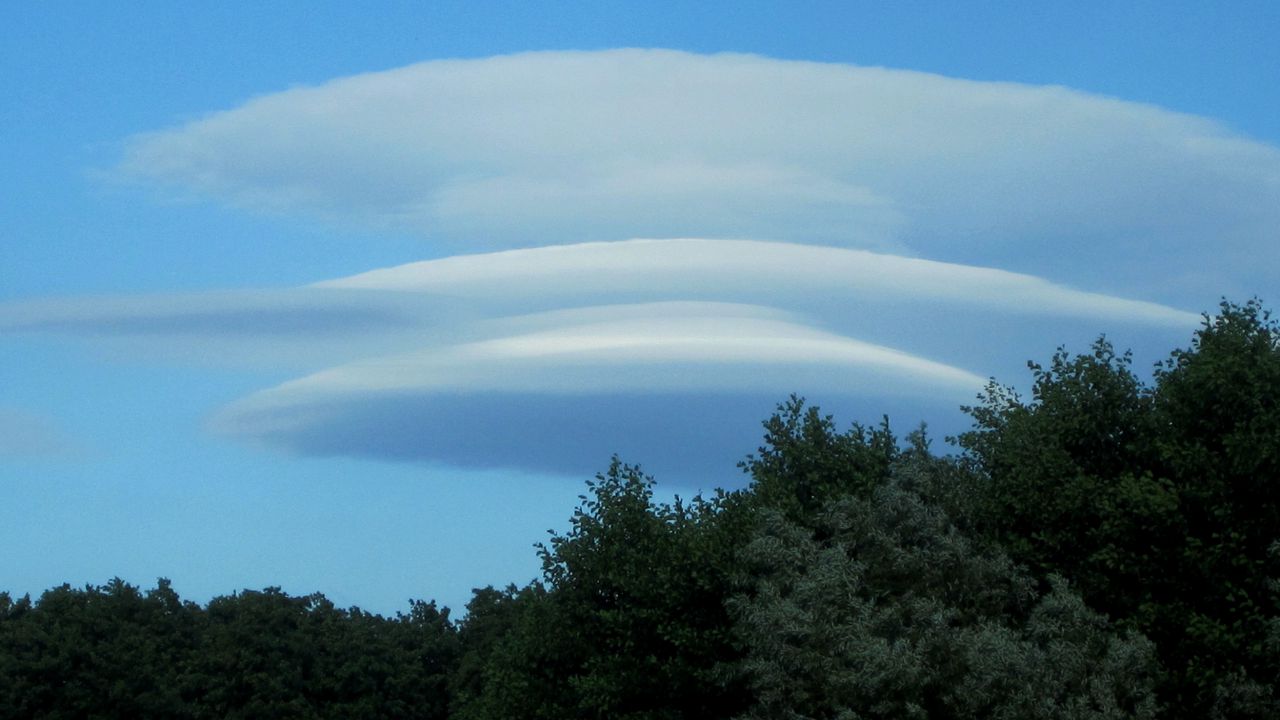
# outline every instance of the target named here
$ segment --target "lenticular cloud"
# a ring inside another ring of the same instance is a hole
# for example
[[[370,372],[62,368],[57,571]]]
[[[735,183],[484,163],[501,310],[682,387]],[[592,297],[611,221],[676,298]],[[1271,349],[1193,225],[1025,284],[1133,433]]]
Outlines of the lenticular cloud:
[[[639,237],[745,237],[876,250],[1031,273],[1093,290],[1134,293],[1177,303],[1186,292],[1199,292],[1198,305],[1274,278],[1278,247],[1257,242],[1280,223],[1280,152],[1200,118],[1056,87],[974,82],[912,72],[726,54],[707,56],[654,49],[595,52],[542,52],[472,60],[434,61],[271,94],[191,123],[132,139],[119,173],[173,192],[208,197],[243,207],[419,231],[437,248],[464,252]]]
[[[300,454],[361,456],[569,473],[592,472],[611,451],[644,461],[670,478],[721,477],[754,445],[758,421],[791,392],[831,402],[875,403],[878,411],[905,410],[913,419],[969,401],[996,369],[981,342],[1011,332],[1023,345],[1036,342],[1035,328],[1052,319],[1052,343],[1070,323],[1124,330],[1185,331],[1198,317],[1166,306],[1080,291],[1028,275],[854,250],[757,241],[676,239],[592,243],[458,256],[376,270],[291,290],[57,300],[0,305],[0,331],[69,333],[133,345],[136,354],[154,358],[179,347],[203,359],[238,354],[241,362],[299,367],[338,363],[252,395],[215,412],[209,427],[222,435]]]
[[[161,190],[266,212],[309,217],[422,234],[427,260],[320,281],[303,288],[145,298],[60,299],[0,305],[0,332],[49,332],[89,336],[150,358],[180,344],[192,356],[304,369],[299,377],[217,409],[208,424],[220,434],[306,455],[347,455],[558,472],[592,472],[614,451],[676,478],[721,473],[755,445],[759,420],[791,392],[860,418],[901,409],[909,422],[955,412],[993,375],[1009,378],[1026,358],[1046,356],[1058,342],[1086,343],[1102,331],[1124,344],[1179,342],[1199,317],[1180,308],[1208,308],[1220,294],[1260,293],[1280,280],[1273,231],[1280,222],[1280,152],[1200,118],[1056,87],[971,82],[906,71],[670,51],[536,52],[478,60],[436,61],[271,94],[184,125],[132,138],[117,172]]]

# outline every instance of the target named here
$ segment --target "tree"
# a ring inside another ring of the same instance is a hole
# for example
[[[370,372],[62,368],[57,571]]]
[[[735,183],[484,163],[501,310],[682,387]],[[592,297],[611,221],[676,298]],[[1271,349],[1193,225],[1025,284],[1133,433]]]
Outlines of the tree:
[[[801,522],[814,515],[827,500],[841,495],[864,492],[884,482],[898,453],[897,443],[886,418],[878,428],[870,429],[855,423],[844,433],[838,432],[831,416],[822,414],[816,406],[806,407],[805,400],[793,394],[765,423],[764,444],[740,466],[751,475],[753,502],[777,509],[793,520]]]
[[[1001,551],[970,542],[929,494],[949,464],[927,455],[922,433],[883,480],[850,483],[851,492],[831,496],[802,523],[782,509],[765,507],[758,531],[745,550],[745,570],[754,582],[730,603],[747,652],[743,667],[756,699],[744,718],[1153,718],[1153,684],[1156,666],[1152,645],[1139,635],[1118,632],[1058,579],[1041,595],[1033,578],[1017,568]],[[831,447],[833,442],[815,442],[802,447]]]
[[[505,636],[494,644],[481,676],[483,685],[463,717],[701,718],[730,716],[742,703],[742,694],[725,671],[738,656],[724,603],[738,540],[745,529],[734,498],[728,495],[671,504],[653,502],[653,480],[615,458],[608,471],[589,484],[571,521],[571,529],[540,547],[545,581],[521,593],[480,591],[473,602],[484,613],[464,623],[463,637],[490,645],[492,625],[506,626]],[[473,684],[477,673],[469,668],[468,684]]]
[[[36,602],[0,594],[0,718],[122,717],[189,718],[279,717],[328,718],[443,718],[447,716],[447,678],[456,663],[456,634],[447,614],[430,603],[413,603],[408,614],[389,619],[358,610],[339,610],[320,594],[294,598],[276,588],[215,598],[204,608],[180,600],[166,579],[145,592],[116,578],[105,585],[76,589],[66,585],[45,592]]]
[[[1227,698],[1273,692],[1280,659],[1264,640],[1280,609],[1267,581],[1277,575],[1276,556],[1268,551],[1280,522],[1280,349],[1280,330],[1256,300],[1240,306],[1224,302],[1218,316],[1206,319],[1188,349],[1175,351],[1156,371],[1152,386],[1140,382],[1130,369],[1128,357],[1118,355],[1101,339],[1089,355],[1073,357],[1060,349],[1047,369],[1032,364],[1035,380],[1031,401],[993,385],[971,412],[975,428],[959,439],[980,478],[979,527],[1042,578],[1054,572],[1070,579],[1091,606],[1155,640],[1167,673],[1160,692],[1172,717],[1206,717]],[[1262,705],[1240,701],[1233,713]]]
[[[446,718],[449,709],[448,675],[454,670],[457,653],[456,633],[446,611],[439,611],[433,603],[412,603],[409,614],[389,619],[359,611],[338,609],[322,595],[291,596],[275,587],[214,598],[208,605],[200,632],[201,640],[182,683],[195,717],[366,718]]]
[[[1257,300],[1239,306],[1224,302],[1217,317],[1206,317],[1190,348],[1174,352],[1170,360],[1157,369],[1154,402],[1160,469],[1177,487],[1185,537],[1178,546],[1178,594],[1158,633],[1166,639],[1179,694],[1189,700],[1221,695],[1221,684],[1263,687],[1272,699],[1271,711],[1254,716],[1274,717],[1277,681],[1280,677],[1280,654],[1274,644],[1264,641],[1280,616],[1280,606],[1271,581],[1280,575],[1280,555],[1273,551],[1280,522],[1280,328]]]
[[[1099,339],[1087,355],[1073,356],[1060,348],[1047,368],[1029,362],[1034,378],[1031,401],[1025,403],[1013,390],[990,384],[977,407],[964,408],[974,417],[974,429],[960,436],[958,441],[983,478],[976,520],[981,529],[1041,579],[1055,573],[1068,577],[1093,607],[1110,616],[1128,618],[1147,611],[1159,589],[1152,584],[1170,573],[1166,548],[1181,536],[1177,489],[1156,468],[1151,395],[1132,371],[1130,355],[1119,355],[1105,339]]]
[[[117,578],[104,585],[78,589],[65,585],[46,591],[34,604],[26,598],[13,603],[6,594],[0,601],[0,689],[0,717],[80,717],[84,716],[173,717],[182,715],[183,703],[177,690],[178,679],[194,640],[189,621],[199,608],[180,601],[166,580],[160,580],[156,588],[145,593]]]

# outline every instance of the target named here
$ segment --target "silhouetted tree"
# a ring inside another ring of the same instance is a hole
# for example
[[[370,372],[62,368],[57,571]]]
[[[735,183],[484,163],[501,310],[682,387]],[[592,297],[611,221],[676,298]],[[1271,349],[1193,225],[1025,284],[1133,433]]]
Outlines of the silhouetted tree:
[[[959,439],[984,481],[980,526],[1018,561],[1027,563],[1040,578],[1055,572],[1071,579],[1090,605],[1155,640],[1168,674],[1160,690],[1170,717],[1202,718],[1214,712],[1233,717],[1274,717],[1280,710],[1274,694],[1280,663],[1275,644],[1267,640],[1280,613],[1271,579],[1280,575],[1277,555],[1270,550],[1280,524],[1280,330],[1259,302],[1223,304],[1217,317],[1207,317],[1190,346],[1157,368],[1152,386],[1143,385],[1104,340],[1089,355],[1073,357],[1060,350],[1048,368],[1036,367],[1032,399],[1025,402],[1010,391],[993,385],[972,412],[976,427]]]

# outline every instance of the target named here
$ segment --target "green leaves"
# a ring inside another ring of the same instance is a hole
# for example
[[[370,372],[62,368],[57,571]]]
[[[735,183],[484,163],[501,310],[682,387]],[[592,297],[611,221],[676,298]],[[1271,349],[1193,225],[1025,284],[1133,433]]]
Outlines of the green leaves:
[[[1101,718],[1153,717],[1153,649],[1144,639],[1119,636],[1060,581],[1039,600],[1032,579],[1000,553],[969,542],[941,510],[912,489],[927,483],[896,478],[862,496],[848,495],[829,504],[812,529],[794,523],[777,511],[767,511],[760,531],[744,551],[756,583],[730,602],[749,654],[742,664],[757,699],[746,718],[802,717]],[[898,471],[906,476],[929,471],[913,463]]]
[[[1223,308],[1145,384],[1104,338],[1079,357],[1060,349],[1044,367],[1033,363],[1030,398],[993,383],[970,409],[974,429],[960,436],[961,457],[935,457],[923,427],[899,443],[887,423],[839,431],[833,419],[793,396],[764,425],[764,443],[742,466],[752,477],[748,490],[657,503],[652,478],[618,460],[588,485],[566,531],[538,546],[543,578],[523,588],[477,589],[460,624],[432,603],[415,603],[393,619],[337,608],[320,594],[293,598],[276,587],[215,598],[204,608],[181,600],[164,579],[146,593],[117,579],[99,587],[55,587],[34,602],[0,593],[0,717],[287,717],[515,719],[666,718],[971,718],[1105,720],[1124,718],[1271,718],[1280,707],[1280,329],[1257,302]]]
[[[765,445],[740,465],[753,477],[752,494],[756,502],[779,510],[793,520],[801,522],[819,512],[826,501],[851,493],[863,493],[883,482],[899,451],[886,417],[880,427],[871,430],[855,423],[846,433],[838,432],[831,416],[824,416],[816,406],[806,407],[804,400],[792,395],[765,424]]]
[[[240,717],[322,718],[446,718],[447,707],[446,676],[456,662],[456,636],[447,615],[428,603],[414,603],[409,614],[390,619],[336,608],[320,594],[294,598],[276,588],[215,598],[204,608],[181,601],[165,579],[145,593],[117,579],[105,585],[74,589],[66,585],[46,592],[34,603],[0,600],[0,717],[78,717],[217,718]]]
[[[1069,578],[1091,607],[1153,638],[1168,672],[1162,691],[1173,717],[1205,717],[1221,696],[1226,678],[1267,678],[1278,661],[1256,642],[1280,611],[1266,581],[1278,570],[1267,552],[1280,521],[1280,330],[1256,300],[1241,306],[1223,303],[1219,316],[1207,318],[1188,349],[1175,351],[1155,372],[1153,385],[1145,385],[1133,374],[1127,355],[1118,355],[1101,339],[1089,354],[1073,357],[1060,349],[1047,368],[1032,364],[1034,383],[1030,402],[994,386],[971,411],[975,428],[958,439],[986,485],[976,506],[980,531],[1042,577],[1054,572]]]

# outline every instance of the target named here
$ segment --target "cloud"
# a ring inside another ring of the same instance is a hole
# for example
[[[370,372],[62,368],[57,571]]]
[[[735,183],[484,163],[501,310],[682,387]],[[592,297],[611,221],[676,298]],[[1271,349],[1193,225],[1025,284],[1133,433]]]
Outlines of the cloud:
[[[492,332],[482,321],[565,308],[677,300],[743,303],[801,311],[819,321],[857,334],[873,324],[864,313],[850,313],[849,307],[919,305],[928,309],[944,304],[954,315],[990,313],[1034,317],[1066,317],[1180,328],[1195,327],[1200,315],[1156,303],[1078,290],[1037,277],[995,269],[838,248],[759,241],[690,239],[642,240],[588,243],[455,256],[380,269],[291,289],[45,299],[0,303],[0,333],[28,332],[220,342],[248,341],[257,345],[298,346],[311,353],[325,344],[368,349],[414,346],[427,332],[437,341]]]
[[[758,422],[777,400],[797,391],[825,397],[869,394],[944,397],[957,404],[975,395],[984,378],[939,362],[806,327],[776,310],[724,303],[653,303],[556,312],[550,329],[546,317],[527,318],[527,332],[360,362],[326,370],[255,394],[221,410],[210,423],[215,432],[299,452],[435,460],[467,466],[505,466],[556,472],[588,471],[613,451],[651,460],[680,477],[711,470],[712,461],[728,469],[752,446]],[[756,408],[752,414],[729,414],[745,407]]]
[[[0,335],[51,334],[93,339],[95,345],[124,358],[168,359],[207,365],[313,367],[318,363],[340,363],[380,352],[395,352],[414,346],[423,331],[444,338],[466,326],[475,314],[450,298],[387,292],[307,288],[51,298],[0,303]]]
[[[318,283],[316,287],[421,292],[485,301],[495,299],[524,304],[557,306],[585,297],[643,299],[662,297],[705,298],[743,302],[772,302],[787,307],[819,304],[831,308],[852,299],[940,302],[1017,314],[1085,317],[1184,326],[1197,324],[1200,316],[1158,304],[1076,290],[1032,276],[995,269],[830,247],[744,240],[670,239],[576,244],[451,257],[420,262]]]
[[[477,469],[508,469],[589,477],[606,468],[613,453],[632,463],[640,463],[660,480],[705,487],[728,486],[740,477],[735,464],[759,446],[762,422],[785,396],[760,393],[677,392],[551,394],[498,392],[405,392],[330,397],[301,405],[254,409],[240,404],[223,410],[211,422],[216,433],[270,449],[306,456],[349,456]],[[877,403],[877,411],[919,419],[925,405],[906,398],[901,403]],[[844,397],[822,398],[823,407],[847,419],[854,408]]]
[[[877,68],[650,50],[532,53],[473,60],[435,61],[270,94],[182,125],[130,138],[114,174],[168,194],[355,225],[363,242],[382,229],[419,232],[428,260],[292,288],[162,296],[43,300],[0,304],[0,334],[72,334],[133,358],[287,366],[300,376],[213,412],[208,427],[221,434],[289,451],[570,472],[596,470],[613,450],[682,475],[741,457],[773,403],[791,393],[933,419],[971,398],[986,376],[1017,377],[1026,358],[1043,358],[1064,341],[1079,348],[1102,332],[1140,350],[1181,341],[1218,297],[1265,293],[1280,282],[1280,151],[1202,118],[1061,88],[969,81]]]
[[[309,373],[215,411],[208,428],[223,436],[309,455],[350,455],[547,471],[592,471],[614,451],[655,464],[669,477],[692,478],[733,466],[758,437],[758,421],[782,398],[795,392],[833,404],[852,402],[926,413],[970,402],[988,376],[1006,368],[992,362],[992,351],[1036,345],[1036,324],[1051,330],[1050,342],[1060,342],[1063,323],[1073,319],[1093,333],[1104,327],[1186,331],[1199,317],[1167,306],[1074,290],[1030,275],[833,247],[687,238],[585,243],[464,255],[397,266],[285,290],[57,299],[0,304],[0,332],[73,334],[150,362],[162,356],[201,364],[293,365]]]
[[[337,393],[341,394],[415,390],[539,392],[569,394],[600,391],[659,392],[714,390],[784,390],[785,384],[806,377],[829,387],[849,384],[850,373],[860,371],[897,379],[904,393],[913,391],[917,385],[958,387],[976,391],[984,382],[976,375],[888,348],[814,329],[767,308],[721,303],[671,302],[578,309],[553,313],[553,326],[546,329],[547,315],[508,319],[506,325],[521,324],[537,328],[493,338],[373,359],[326,370],[268,391],[267,397]]]
[[[1280,261],[1273,230],[1280,220],[1280,150],[1242,138],[1210,120],[1061,88],[959,80],[921,73],[726,54],[707,56],[660,50],[531,53],[474,60],[433,61],[271,94],[178,127],[132,138],[117,173],[171,191],[266,211],[303,214],[420,231],[440,248],[468,251],[638,237],[751,237],[878,250],[1045,275],[1088,289],[1175,301],[1191,292],[1202,305],[1222,294],[1259,292],[1274,285]]]
[[[86,450],[48,417],[15,408],[0,406],[0,459],[73,459],[81,457]]]
[[[1062,340],[1064,323],[1087,327],[1088,337],[1104,328],[1186,331],[1200,318],[1159,304],[1078,291],[1029,275],[856,250],[755,241],[680,239],[578,244],[450,257],[378,270],[292,289],[84,299],[67,298],[0,304],[0,331],[79,335],[149,362],[161,356],[208,364],[236,362],[302,368],[307,375],[254,394],[215,412],[208,427],[221,435],[298,453],[351,455],[562,472],[596,469],[613,450],[656,464],[677,477],[709,471],[710,457],[730,468],[758,437],[758,422],[780,399],[797,392],[829,404],[855,401],[928,414],[969,402],[988,377],[1011,367],[993,360],[993,348],[1015,364]],[[704,427],[718,416],[722,429]]]
[[[224,336],[228,335],[317,336],[338,333],[347,334],[403,325],[405,321],[391,308],[376,304],[377,298],[369,295],[336,297],[339,293],[284,291],[243,291],[161,295],[129,295],[82,298],[58,298],[12,302],[0,305],[0,330],[75,334]]]

